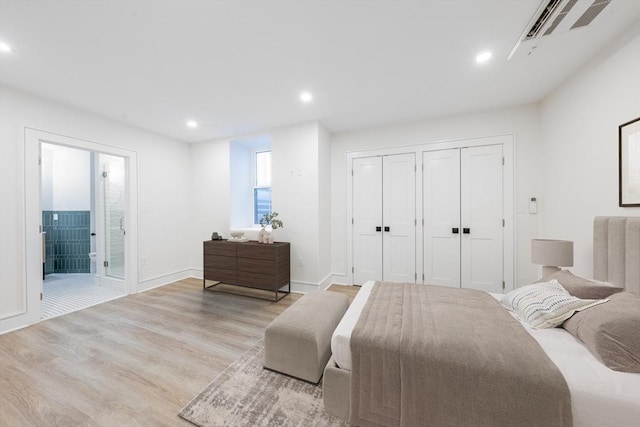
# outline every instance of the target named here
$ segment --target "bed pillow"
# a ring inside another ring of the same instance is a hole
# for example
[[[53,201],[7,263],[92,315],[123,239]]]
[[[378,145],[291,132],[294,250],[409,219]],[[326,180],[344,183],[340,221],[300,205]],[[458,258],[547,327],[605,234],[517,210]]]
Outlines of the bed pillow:
[[[624,372],[640,373],[640,297],[628,292],[622,292],[611,296],[608,303],[576,314],[563,323],[563,328],[582,341],[595,357],[612,370]]]
[[[503,306],[513,313],[522,321],[534,328],[540,329],[556,327],[562,323],[576,312],[602,303],[608,300],[580,299],[569,294],[557,280],[553,279],[548,282],[538,283],[519,288],[504,295],[500,301]]]
[[[622,292],[623,288],[609,284],[605,285],[601,282],[600,284],[574,275],[569,270],[562,270],[549,275],[539,282],[547,282],[554,279],[558,281],[571,295],[583,299],[604,299],[616,293]]]

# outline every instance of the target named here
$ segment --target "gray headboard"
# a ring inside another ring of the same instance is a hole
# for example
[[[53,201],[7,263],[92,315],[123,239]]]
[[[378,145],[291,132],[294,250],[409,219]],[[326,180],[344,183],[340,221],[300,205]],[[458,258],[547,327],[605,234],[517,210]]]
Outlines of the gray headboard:
[[[595,280],[607,281],[623,287],[628,291],[640,295],[640,217],[596,217],[594,221],[594,276]]]

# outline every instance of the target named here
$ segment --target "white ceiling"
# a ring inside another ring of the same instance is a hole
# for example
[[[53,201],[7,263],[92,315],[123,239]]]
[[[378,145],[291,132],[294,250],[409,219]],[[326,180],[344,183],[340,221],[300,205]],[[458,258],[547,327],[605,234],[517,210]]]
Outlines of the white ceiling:
[[[58,1],[0,0],[0,39],[13,47],[14,53],[0,55],[0,83],[18,88],[178,139],[191,142],[258,132],[285,125],[317,119],[333,132],[444,115],[537,102],[562,83],[629,26],[640,23],[640,0],[614,0],[589,27],[553,35],[530,56],[519,55],[507,62],[507,56],[542,0],[320,1]],[[493,51],[493,60],[481,66],[474,62],[477,52],[487,49]],[[314,102],[303,105],[298,98],[302,89],[314,93]],[[199,121],[197,130],[185,127],[187,118]]]

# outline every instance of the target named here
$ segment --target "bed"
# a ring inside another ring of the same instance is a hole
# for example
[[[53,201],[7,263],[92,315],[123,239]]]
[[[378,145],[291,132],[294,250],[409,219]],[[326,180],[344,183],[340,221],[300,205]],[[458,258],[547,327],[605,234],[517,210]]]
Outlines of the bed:
[[[562,328],[534,329],[521,321],[522,328],[533,338],[563,376],[570,393],[570,412],[569,423],[577,427],[600,426],[640,426],[640,373],[616,372],[603,365],[581,341]],[[597,217],[594,222],[594,279],[612,283],[640,295],[640,218],[608,217]],[[324,379],[325,405],[329,412],[347,419],[351,405],[349,402],[352,395],[351,385],[352,357],[351,340],[353,331],[372,292],[374,282],[366,282],[333,334],[331,345],[333,355],[326,370]],[[503,295],[493,294],[494,299],[500,299]],[[356,424],[367,425],[366,421]]]

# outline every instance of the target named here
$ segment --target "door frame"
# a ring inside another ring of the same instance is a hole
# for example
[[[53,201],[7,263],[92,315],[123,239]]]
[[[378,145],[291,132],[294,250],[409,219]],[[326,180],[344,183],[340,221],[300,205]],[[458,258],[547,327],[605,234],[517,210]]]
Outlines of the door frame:
[[[351,278],[352,284],[354,279],[353,266],[353,183],[352,168],[353,158],[415,153],[417,170],[422,172],[422,152],[489,145],[503,145],[504,166],[503,173],[503,214],[505,222],[503,238],[503,275],[505,283],[505,292],[515,289],[516,265],[516,246],[515,183],[515,134],[510,133],[490,136],[428,142],[423,144],[383,148],[350,152],[346,153],[346,174],[347,178],[346,205],[346,254],[347,276]],[[423,218],[422,208],[423,202],[423,196],[422,179],[416,179],[416,194],[415,215],[419,220]],[[424,272],[424,267],[422,262],[423,248],[421,244],[416,244],[416,268],[418,272],[418,283]],[[423,227],[420,220],[416,229],[416,242],[422,241]]]
[[[41,318],[42,307],[40,295],[42,291],[42,265],[41,261],[42,247],[41,233],[42,219],[41,145],[41,143],[49,143],[83,150],[119,156],[125,158],[126,183],[125,220],[129,227],[125,236],[125,291],[127,295],[137,292],[138,276],[138,214],[137,210],[138,200],[138,167],[137,152],[121,148],[32,128],[25,127],[25,258],[26,294],[27,298],[26,311],[20,318],[20,324],[27,325],[38,323]]]

